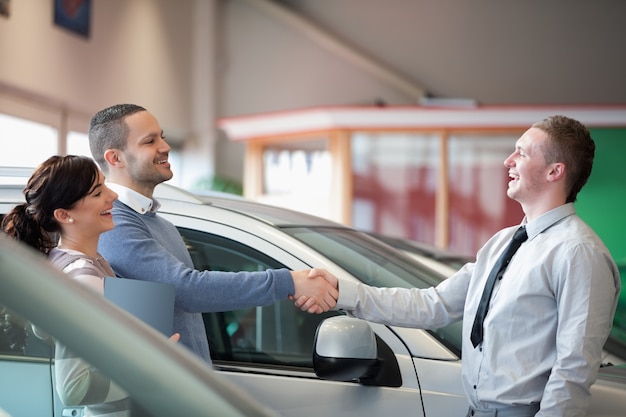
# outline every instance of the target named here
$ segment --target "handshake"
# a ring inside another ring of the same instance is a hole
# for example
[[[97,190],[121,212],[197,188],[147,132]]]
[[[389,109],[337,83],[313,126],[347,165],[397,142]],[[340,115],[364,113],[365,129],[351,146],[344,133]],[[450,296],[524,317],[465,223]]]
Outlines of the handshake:
[[[326,269],[313,269],[309,270],[291,271],[295,289],[295,293],[288,298],[294,300],[295,306],[303,311],[319,314],[330,310],[335,307],[339,295],[337,278]]]

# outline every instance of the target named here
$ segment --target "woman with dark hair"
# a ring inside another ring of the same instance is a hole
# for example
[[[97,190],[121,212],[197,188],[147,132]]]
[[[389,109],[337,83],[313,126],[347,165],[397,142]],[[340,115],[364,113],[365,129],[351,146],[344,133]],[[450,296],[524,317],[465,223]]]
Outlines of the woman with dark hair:
[[[7,234],[47,255],[49,261],[63,271],[102,294],[104,276],[115,276],[109,265],[96,251],[100,234],[114,227],[111,210],[118,195],[104,184],[104,178],[94,161],[86,157],[69,155],[50,157],[37,168],[28,181],[24,190],[25,202],[14,207],[3,219],[2,228]]]
[[[2,226],[5,233],[43,253],[53,265],[73,278],[102,295],[104,288],[104,277],[115,275],[107,261],[98,253],[97,247],[100,234],[114,228],[111,211],[118,195],[104,184],[104,177],[94,161],[86,157],[69,155],[50,157],[35,170],[24,189],[25,202],[14,207],[3,219]],[[56,342],[55,357],[55,377],[57,392],[66,406],[85,406],[85,416],[96,416],[119,417],[129,415],[130,405],[126,393],[104,375],[61,345]],[[174,335],[171,340],[177,340],[178,335]]]

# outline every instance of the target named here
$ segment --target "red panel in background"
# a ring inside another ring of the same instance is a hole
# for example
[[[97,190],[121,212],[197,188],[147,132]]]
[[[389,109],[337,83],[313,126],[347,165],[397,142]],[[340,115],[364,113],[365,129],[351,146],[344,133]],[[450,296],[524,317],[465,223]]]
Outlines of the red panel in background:
[[[405,191],[400,191],[390,185],[398,180],[404,173],[387,168],[384,175],[380,175],[374,170],[367,175],[354,176],[354,199],[370,207],[360,213],[355,210],[354,216],[357,223],[369,223],[373,231],[398,237],[406,238],[431,244],[435,244],[435,204],[436,192],[427,179],[437,174],[426,168],[411,168],[409,175],[415,179]],[[508,198],[505,191],[508,178],[505,168],[499,167],[476,167],[451,169],[451,178],[463,178],[471,183],[472,192],[468,193],[458,189],[458,184],[451,180],[449,199],[449,251],[474,257],[480,247],[496,232],[502,228],[519,223],[523,217],[523,213],[518,203]],[[368,219],[356,219],[367,215]]]
[[[515,142],[519,136],[514,133],[473,134],[469,133],[457,134],[448,136],[448,198],[449,206],[448,229],[448,249],[456,253],[473,256],[494,233],[503,228],[517,224],[522,220],[523,213],[518,203],[508,198],[506,194],[509,180],[508,171],[503,162],[515,148]]]
[[[450,134],[447,139],[448,217],[448,236],[436,236],[436,207],[437,189],[440,180],[438,175],[442,165],[439,144],[439,137],[427,134],[356,134],[352,142],[353,184],[353,226],[365,230],[435,245],[436,241],[447,240],[449,250],[455,253],[473,257],[481,246],[499,229],[519,223],[524,216],[518,203],[509,199],[506,194],[509,180],[507,170],[502,163],[514,148],[518,135],[514,133],[497,133],[474,132]]]
[[[523,219],[523,213],[519,204],[507,197],[506,192],[509,178],[506,169],[501,166],[494,166],[488,167],[475,166],[471,167],[459,167],[450,169],[450,178],[465,178],[471,180],[471,193],[459,188],[457,182],[451,180],[449,186],[449,249],[456,253],[474,256],[478,250],[494,233],[503,228],[517,224]]]
[[[384,172],[379,168],[375,168],[366,174],[353,176],[353,184],[355,207],[353,219],[356,226],[367,224],[365,229],[393,236],[435,244],[435,227],[436,169],[424,167],[385,167]],[[359,211],[359,207],[367,208]]]

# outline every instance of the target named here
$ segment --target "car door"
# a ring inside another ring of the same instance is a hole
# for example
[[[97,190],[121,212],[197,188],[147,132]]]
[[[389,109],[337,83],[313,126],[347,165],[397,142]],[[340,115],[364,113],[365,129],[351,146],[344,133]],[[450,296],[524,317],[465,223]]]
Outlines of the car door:
[[[36,415],[47,416],[53,415],[52,365],[53,347],[33,335],[28,323],[0,305],[0,406],[13,417],[27,417]]]
[[[401,386],[367,386],[352,382],[337,382],[322,380],[315,375],[312,363],[313,342],[318,324],[325,318],[340,313],[330,312],[319,315],[310,315],[295,308],[292,301],[286,300],[272,305],[204,315],[214,366],[222,374],[256,398],[283,415],[298,417],[326,415],[359,416],[399,415],[408,416],[423,416],[419,388],[410,354],[399,339],[387,328],[381,325],[377,329],[381,343],[390,353],[400,374]],[[303,259],[307,255],[290,253],[284,249],[287,245],[283,242],[278,245],[241,228],[183,216],[163,214],[179,228],[197,268],[230,271],[253,271],[285,267],[292,269],[311,268]]]
[[[12,417],[48,416],[55,417],[67,416],[78,417],[83,416],[82,407],[65,407],[60,400],[54,388],[54,343],[47,337],[37,336],[29,322],[0,305],[0,406]]]

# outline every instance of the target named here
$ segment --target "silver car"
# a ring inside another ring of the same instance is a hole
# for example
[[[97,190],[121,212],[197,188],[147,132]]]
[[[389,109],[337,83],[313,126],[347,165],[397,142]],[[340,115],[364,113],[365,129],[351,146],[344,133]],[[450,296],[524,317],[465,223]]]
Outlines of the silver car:
[[[125,390],[142,411],[131,415],[172,417],[178,415],[204,417],[208,416],[221,417],[269,417],[275,415],[222,378],[187,350],[171,342],[163,335],[51,267],[38,253],[0,234],[0,388],[0,416],[3,408],[11,417],[81,416],[82,409],[66,407],[58,400],[53,387],[54,357],[54,344],[34,335],[33,327],[52,336],[101,370]]]
[[[353,319],[332,312],[321,315],[310,315],[295,309],[292,302],[284,301],[270,306],[204,315],[214,366],[217,372],[281,415],[298,417],[326,415],[349,416],[374,416],[387,415],[448,417],[465,413],[468,405],[461,387],[461,323],[434,331],[394,327],[360,321],[360,333],[342,339],[341,329],[353,327]],[[165,184],[158,187],[155,195],[161,202],[160,214],[176,225],[187,244],[196,268],[231,271],[286,267],[292,269],[326,267],[343,280],[359,280],[371,285],[426,288],[437,284],[445,277],[403,253],[366,234],[330,221],[241,199],[214,197],[198,197]],[[626,406],[626,384],[603,377],[595,385],[590,416],[621,416]],[[345,366],[345,358],[362,359],[362,366]],[[626,376],[626,370],[611,366],[618,375]]]

